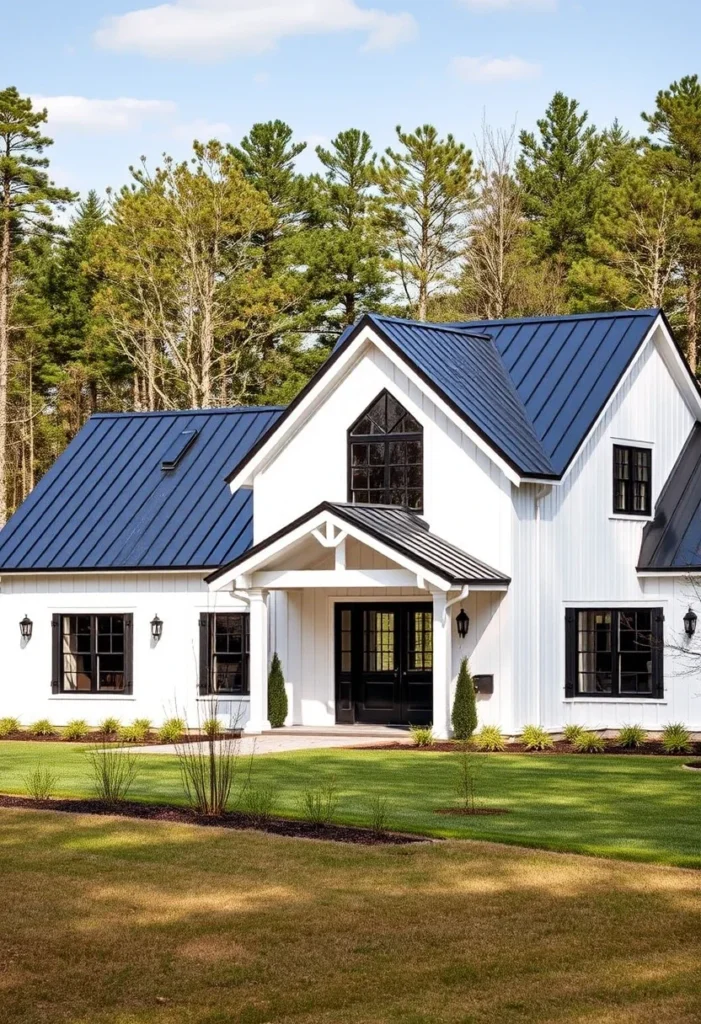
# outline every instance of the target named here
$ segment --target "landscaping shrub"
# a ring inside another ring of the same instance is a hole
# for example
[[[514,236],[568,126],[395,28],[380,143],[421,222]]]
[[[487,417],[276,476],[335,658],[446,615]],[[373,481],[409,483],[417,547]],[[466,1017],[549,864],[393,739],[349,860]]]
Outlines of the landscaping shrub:
[[[387,798],[379,795],[375,795],[369,799],[369,814],[372,829],[377,832],[382,833],[387,831],[389,814],[388,803]]]
[[[88,750],[88,762],[92,776],[95,795],[100,800],[113,804],[125,800],[139,772],[138,755],[126,752],[110,744],[102,743]]]
[[[435,738],[431,726],[420,726],[410,725],[410,733],[415,746],[420,747],[432,747],[435,743]]]
[[[85,738],[90,732],[89,726],[85,720],[77,719],[68,722],[64,728],[62,734],[65,739],[70,740],[80,740]]]
[[[147,718],[136,718],[132,724],[143,740],[146,740],[149,736],[151,729],[151,720]]]
[[[176,717],[172,717],[164,721],[158,732],[158,737],[161,742],[166,743],[176,743],[181,740],[185,732],[186,724],[182,718]]]
[[[483,725],[479,732],[473,738],[473,743],[476,748],[481,751],[494,752],[505,750],[506,746],[504,737],[498,726],[490,725]]]
[[[272,816],[277,793],[272,785],[257,787],[246,785],[241,798],[241,810],[259,823],[269,821]]]
[[[618,741],[621,746],[627,749],[636,749],[642,747],[647,738],[647,734],[642,725],[625,725],[620,728],[618,735]]]
[[[108,716],[98,725],[98,732],[99,732],[105,735],[117,735],[121,725],[120,720],[113,716]]]
[[[603,753],[606,748],[606,741],[597,732],[584,731],[577,739],[574,744],[575,751],[579,753]]]
[[[554,741],[548,732],[540,726],[534,725],[528,725],[523,728],[521,738],[526,750],[542,751],[554,748]]]
[[[288,703],[281,663],[278,654],[274,652],[271,664],[268,680],[268,718],[272,728],[278,728],[284,726],[288,711]]]
[[[226,811],[238,765],[239,747],[236,739],[223,733],[217,716],[216,703],[213,701],[209,717],[199,727],[206,737],[205,743],[192,743],[184,741],[175,744],[185,796],[191,807],[199,813],[211,816],[220,816]]]
[[[120,727],[117,734],[119,740],[126,743],[143,743],[148,737],[150,729],[150,721],[147,719],[135,719],[132,723]]]
[[[205,718],[200,727],[202,733],[208,738],[217,738],[224,734],[218,717],[215,715]]]
[[[29,728],[30,734],[36,736],[50,736],[55,734],[56,730],[48,719],[40,719],[33,723]]]
[[[682,723],[671,723],[664,727],[661,740],[663,749],[666,753],[673,754],[690,752],[692,748],[690,733]]]
[[[55,790],[57,782],[57,775],[49,769],[44,767],[36,767],[24,777],[24,784],[30,796],[37,801],[47,800],[52,796]]]
[[[4,717],[0,719],[0,739],[9,735],[20,731],[21,727],[19,719],[15,717]]]
[[[333,819],[338,803],[337,785],[334,777],[316,788],[305,790],[302,795],[301,806],[305,818],[317,825],[329,824]]]
[[[467,658],[463,658],[461,662],[456,689],[452,712],[452,724],[455,737],[459,740],[469,740],[476,729],[478,724],[476,696],[474,681],[470,671]]]
[[[474,813],[476,804],[477,773],[478,763],[470,749],[468,741],[463,741],[460,745],[457,755],[456,770],[456,789],[461,805],[466,812]]]
[[[563,736],[564,740],[572,744],[574,744],[585,731],[584,726],[577,724],[567,724],[563,731]]]

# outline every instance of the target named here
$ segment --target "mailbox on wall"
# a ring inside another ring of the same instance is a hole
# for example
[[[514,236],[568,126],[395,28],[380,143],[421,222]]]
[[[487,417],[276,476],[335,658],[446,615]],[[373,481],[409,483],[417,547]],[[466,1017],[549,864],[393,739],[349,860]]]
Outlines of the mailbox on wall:
[[[494,675],[475,675],[473,677],[476,693],[479,695],[492,695],[494,691]]]

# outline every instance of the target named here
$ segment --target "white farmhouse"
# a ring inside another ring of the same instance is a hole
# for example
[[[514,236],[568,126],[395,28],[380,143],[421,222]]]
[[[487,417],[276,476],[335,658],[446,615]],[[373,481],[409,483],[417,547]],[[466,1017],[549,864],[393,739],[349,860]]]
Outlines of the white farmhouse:
[[[557,730],[570,721],[603,728],[638,721],[651,730],[677,719],[701,729],[701,685],[670,651],[684,641],[690,575],[701,570],[701,396],[660,310],[446,325],[367,315],[340,339],[332,356],[287,410],[263,408],[93,416],[0,534],[0,714],[63,723],[78,716],[96,724],[107,715],[160,721],[177,710],[194,723],[201,703],[215,696],[222,711],[254,733],[267,729],[267,671],[274,650],[281,658],[289,693],[290,725],[433,723],[437,736],[449,735],[452,693],[461,658],[467,655],[479,689],[479,718],[512,734],[529,722]]]

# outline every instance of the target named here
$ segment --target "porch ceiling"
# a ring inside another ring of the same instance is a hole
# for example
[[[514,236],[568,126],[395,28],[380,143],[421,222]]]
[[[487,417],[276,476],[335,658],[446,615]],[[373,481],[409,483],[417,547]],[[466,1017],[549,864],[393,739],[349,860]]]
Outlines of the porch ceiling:
[[[272,583],[272,574],[262,574],[259,570],[271,567],[273,556],[282,556],[310,534],[318,537],[319,528],[325,524],[339,531],[335,540],[329,539],[329,548],[343,543],[341,535],[353,537],[369,547],[390,558],[405,571],[445,589],[460,586],[479,587],[485,589],[507,589],[510,578],[431,532],[425,521],[417,514],[396,506],[355,505],[324,502],[252,548],[243,556],[227,564],[207,577],[206,582],[215,589],[222,589],[235,579],[255,573],[271,577],[257,584],[267,586]],[[309,586],[368,586],[368,571],[356,572],[337,562],[335,571],[306,571]],[[377,570],[373,574],[376,585],[382,585],[386,574],[386,585],[407,585],[396,580],[390,582],[390,573]],[[287,586],[302,585],[304,572],[287,573]]]

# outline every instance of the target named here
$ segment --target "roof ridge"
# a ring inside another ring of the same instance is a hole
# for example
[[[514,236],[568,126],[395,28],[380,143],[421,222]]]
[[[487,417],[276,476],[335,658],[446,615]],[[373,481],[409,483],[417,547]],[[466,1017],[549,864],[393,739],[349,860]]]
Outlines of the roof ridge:
[[[251,406],[217,407],[193,409],[157,410],[129,411],[118,412],[114,411],[102,411],[91,414],[90,420],[98,419],[167,416],[217,415],[221,414],[270,412],[283,411],[287,406],[277,405],[266,405],[264,406]]]
[[[491,336],[474,331],[470,331],[467,326],[462,327],[457,324],[436,322],[432,321],[422,321],[376,314],[368,314],[369,319],[373,322],[377,321],[381,322],[386,321],[393,323],[398,323],[422,329],[431,329],[443,331],[447,333],[455,333],[469,336],[492,342]]]
[[[455,329],[469,330],[472,325],[482,323],[488,326],[539,323],[537,324],[558,323],[568,321],[576,321],[628,317],[637,317],[659,315],[663,312],[661,307],[649,307],[644,309],[634,310],[615,310],[585,313],[552,314],[539,316],[509,317],[498,319],[484,319],[460,321],[451,321],[449,326]]]

